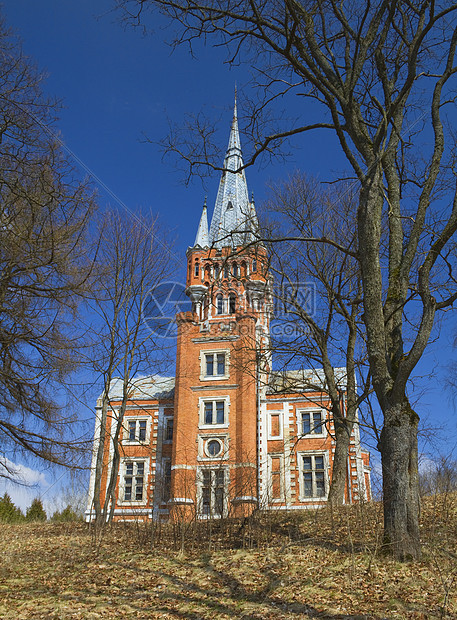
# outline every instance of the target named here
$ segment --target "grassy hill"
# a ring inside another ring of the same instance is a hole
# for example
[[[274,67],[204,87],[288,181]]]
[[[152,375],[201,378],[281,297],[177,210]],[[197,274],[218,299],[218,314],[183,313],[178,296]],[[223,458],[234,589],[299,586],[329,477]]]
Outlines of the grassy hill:
[[[246,618],[258,619],[307,618],[457,618],[457,495],[427,497],[422,509],[423,561],[416,564],[400,564],[380,554],[381,514],[379,504],[347,507],[332,514],[328,510],[256,515],[251,520],[196,523],[182,527],[163,524],[149,526],[118,524],[98,536],[85,524],[59,524],[55,523],[0,525],[0,619],[179,618],[183,619]]]

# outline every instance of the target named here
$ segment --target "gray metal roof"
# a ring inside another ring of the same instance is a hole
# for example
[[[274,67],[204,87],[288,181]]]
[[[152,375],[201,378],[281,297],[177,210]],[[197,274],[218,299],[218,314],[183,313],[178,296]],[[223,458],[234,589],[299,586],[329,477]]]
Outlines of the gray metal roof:
[[[129,383],[129,398],[132,400],[147,400],[172,398],[174,393],[175,377],[164,377],[157,374],[133,378]],[[123,394],[123,380],[120,378],[115,378],[111,381],[109,393],[109,398],[114,400],[121,399]]]
[[[326,390],[327,385],[323,369],[300,369],[296,370],[273,371],[270,376],[267,391],[268,395],[280,392],[288,392],[290,393],[313,390]],[[345,367],[334,368],[335,378],[337,384],[340,389],[345,391],[347,386],[347,371]]]
[[[208,237],[208,247],[222,248],[228,246],[235,247],[255,241],[253,232],[257,230],[258,224],[254,203],[249,201],[247,184],[244,170],[239,171],[243,164],[238,125],[236,99],[227,152],[224,161],[224,169],[220,182]],[[201,221],[196,241],[202,248],[204,240],[204,222]]]

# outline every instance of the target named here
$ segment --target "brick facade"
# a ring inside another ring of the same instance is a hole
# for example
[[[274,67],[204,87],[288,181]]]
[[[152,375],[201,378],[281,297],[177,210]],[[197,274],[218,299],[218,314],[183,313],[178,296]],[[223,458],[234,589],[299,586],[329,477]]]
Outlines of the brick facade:
[[[236,171],[242,163],[235,109],[227,155],[209,233],[205,205],[194,246],[188,249],[186,291],[192,302],[192,311],[177,315],[176,379],[151,375],[133,382],[120,439],[121,459],[116,491],[115,519],[200,518],[247,515],[254,509],[290,509],[322,506],[326,503],[331,477],[334,443],[329,399],[325,393],[322,372],[294,371],[281,373],[281,382],[271,370],[269,336],[272,301],[266,249],[255,242],[256,216],[253,202],[249,202],[244,174]],[[358,425],[354,425],[347,465],[346,502],[370,500],[369,454],[361,448]],[[111,416],[108,420],[107,437],[112,433],[116,408],[120,405],[118,385],[114,383],[110,389]],[[111,459],[110,442],[106,441],[101,497],[104,502]],[[344,409],[344,369],[337,369]],[[99,431],[96,427],[94,444],[94,460]],[[93,495],[94,461],[89,496]],[[88,506],[87,519],[93,514]]]

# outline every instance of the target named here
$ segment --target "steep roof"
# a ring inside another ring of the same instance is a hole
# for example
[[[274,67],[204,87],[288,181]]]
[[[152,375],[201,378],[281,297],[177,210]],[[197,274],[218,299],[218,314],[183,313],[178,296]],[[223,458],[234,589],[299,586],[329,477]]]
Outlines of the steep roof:
[[[203,210],[202,218],[200,222],[195,245],[220,248],[228,246],[235,248],[255,241],[254,233],[257,229],[258,224],[255,209],[254,202],[249,200],[245,171],[239,169],[243,167],[243,160],[238,127],[236,97],[235,99],[234,111],[227,150],[223,164],[224,170],[221,177],[210,227],[209,233],[205,233],[206,209]]]

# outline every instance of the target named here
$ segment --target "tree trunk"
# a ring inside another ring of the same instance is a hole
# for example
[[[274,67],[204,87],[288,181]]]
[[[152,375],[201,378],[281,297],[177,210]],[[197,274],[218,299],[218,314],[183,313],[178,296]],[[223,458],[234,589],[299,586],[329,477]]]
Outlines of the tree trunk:
[[[336,438],[335,445],[335,450],[332,471],[332,477],[328,499],[329,503],[333,506],[338,506],[343,505],[344,501],[345,488],[347,476],[347,462],[349,450],[351,431],[347,427],[345,423],[340,421],[335,420],[335,434]]]
[[[103,463],[106,435],[107,413],[107,389],[105,388],[102,399],[101,415],[100,422],[99,440],[97,449],[97,453],[95,469],[93,504],[95,513],[95,523],[98,525],[102,524],[104,519],[102,512],[100,497],[101,491],[101,482],[103,471]]]
[[[394,405],[384,412],[385,422],[381,435],[380,446],[382,461],[384,505],[384,546],[386,550],[400,560],[420,560],[421,554],[419,524],[420,505],[418,471],[418,459],[417,438],[418,416],[410,407],[409,403],[406,398],[403,403]]]

